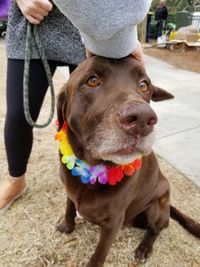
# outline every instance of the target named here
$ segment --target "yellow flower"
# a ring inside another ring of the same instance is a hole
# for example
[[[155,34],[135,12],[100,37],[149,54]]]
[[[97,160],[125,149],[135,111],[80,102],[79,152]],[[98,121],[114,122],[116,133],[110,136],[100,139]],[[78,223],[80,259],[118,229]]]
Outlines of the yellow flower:
[[[73,152],[69,143],[67,137],[66,133],[61,130],[62,131],[59,131],[56,135],[55,139],[59,141],[59,147],[61,154],[66,156],[70,156],[74,153]]]

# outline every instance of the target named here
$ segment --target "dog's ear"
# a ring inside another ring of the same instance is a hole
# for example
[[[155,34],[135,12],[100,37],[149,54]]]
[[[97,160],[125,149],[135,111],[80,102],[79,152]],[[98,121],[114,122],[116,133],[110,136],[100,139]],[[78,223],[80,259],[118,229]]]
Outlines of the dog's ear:
[[[170,93],[166,91],[165,90],[153,85],[153,91],[152,95],[151,100],[155,101],[159,101],[166,100],[174,98],[174,96]]]
[[[64,86],[63,87],[58,95],[57,102],[57,113],[58,125],[59,123],[58,128],[57,130],[59,131],[62,128],[63,124],[66,119],[65,117],[66,111],[66,85]]]

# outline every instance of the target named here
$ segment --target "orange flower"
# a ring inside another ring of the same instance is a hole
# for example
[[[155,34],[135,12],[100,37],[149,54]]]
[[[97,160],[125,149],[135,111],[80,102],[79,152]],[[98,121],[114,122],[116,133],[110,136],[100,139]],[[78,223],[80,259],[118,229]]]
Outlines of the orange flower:
[[[130,176],[137,170],[141,168],[142,164],[142,163],[141,159],[137,159],[135,160],[131,163],[123,166],[123,170],[125,175]]]
[[[123,171],[124,169],[124,174],[128,176],[130,176],[134,173],[135,169],[133,163],[132,164],[126,165],[124,166]]]
[[[140,159],[136,159],[133,163],[133,165],[135,169],[136,170],[140,169],[142,165],[142,160]]]

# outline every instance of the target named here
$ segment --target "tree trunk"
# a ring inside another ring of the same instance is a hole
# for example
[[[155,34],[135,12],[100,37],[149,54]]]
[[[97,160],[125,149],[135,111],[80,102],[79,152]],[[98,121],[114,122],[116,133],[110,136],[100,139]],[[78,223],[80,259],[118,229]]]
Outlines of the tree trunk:
[[[147,15],[144,20],[138,25],[138,38],[141,43],[145,43],[146,41],[146,29],[147,19]]]

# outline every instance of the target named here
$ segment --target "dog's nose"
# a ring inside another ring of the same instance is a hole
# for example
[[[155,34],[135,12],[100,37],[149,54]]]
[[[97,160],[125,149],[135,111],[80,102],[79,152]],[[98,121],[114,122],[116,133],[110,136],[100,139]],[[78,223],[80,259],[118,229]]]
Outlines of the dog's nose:
[[[136,136],[140,135],[145,136],[149,134],[152,131],[153,127],[157,122],[157,117],[155,113],[151,107],[147,104],[143,103],[132,103],[134,104],[129,104],[120,109],[117,114],[117,121],[119,125],[126,133],[131,134]]]

